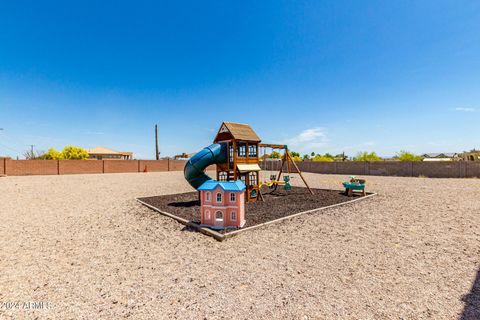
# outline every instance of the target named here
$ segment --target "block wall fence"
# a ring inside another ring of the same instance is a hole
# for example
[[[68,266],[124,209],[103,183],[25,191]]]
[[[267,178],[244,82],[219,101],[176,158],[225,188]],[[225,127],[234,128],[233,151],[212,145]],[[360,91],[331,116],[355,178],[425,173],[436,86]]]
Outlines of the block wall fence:
[[[307,172],[329,174],[356,175],[388,176],[417,177],[423,176],[433,178],[480,178],[480,162],[457,161],[453,162],[401,162],[397,161],[381,162],[357,162],[353,161],[343,162],[321,162],[305,161],[296,163],[302,172]],[[262,169],[267,170],[279,170],[281,165],[279,161],[276,163],[262,163]]]
[[[35,175],[54,175],[77,174],[124,173],[133,172],[156,172],[179,171],[183,171],[186,161],[178,160],[13,160],[9,158],[0,158],[0,175],[16,176]],[[210,166],[206,170],[215,170],[215,166]]]
[[[329,174],[356,175],[392,176],[413,177],[423,176],[434,178],[480,178],[480,162],[469,162],[465,161],[449,162],[323,162],[304,161],[296,163],[302,172],[307,172]],[[76,174],[145,172],[183,171],[186,161],[180,160],[13,160],[9,158],[0,158],[0,175],[16,176],[33,175],[53,175]],[[267,170],[280,170],[280,163],[261,163],[262,169]],[[206,170],[215,170],[215,166],[210,166]]]

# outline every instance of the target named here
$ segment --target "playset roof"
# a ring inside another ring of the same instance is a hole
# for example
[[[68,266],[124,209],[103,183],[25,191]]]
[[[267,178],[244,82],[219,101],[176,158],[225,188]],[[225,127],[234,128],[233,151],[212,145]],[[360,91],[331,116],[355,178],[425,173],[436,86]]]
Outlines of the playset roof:
[[[219,186],[225,191],[236,192],[241,192],[245,190],[246,189],[246,185],[240,180],[238,180],[234,182],[221,181],[221,182],[214,180],[208,180],[200,186],[197,190],[202,191],[211,191],[215,189]]]
[[[229,133],[233,139],[238,140],[248,141],[255,142],[260,142],[261,140],[251,127],[247,124],[243,124],[230,122],[223,122],[214,141],[218,141],[223,140],[219,137],[222,136],[226,133]]]

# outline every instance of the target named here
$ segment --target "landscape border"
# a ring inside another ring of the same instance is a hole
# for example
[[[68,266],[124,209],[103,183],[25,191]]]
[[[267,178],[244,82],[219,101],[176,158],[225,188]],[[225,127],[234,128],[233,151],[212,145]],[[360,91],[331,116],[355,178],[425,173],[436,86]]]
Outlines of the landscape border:
[[[269,221],[256,225],[237,230],[224,234],[218,232],[208,228],[199,225],[186,219],[177,216],[173,214],[159,209],[137,198],[134,199],[141,204],[163,215],[173,219],[189,227],[191,227],[204,234],[212,237],[221,242],[227,239],[237,235],[241,233],[262,227],[266,226],[306,214],[333,208],[341,206],[368,199],[377,195],[377,193],[370,193],[365,196],[360,197],[347,201],[323,207],[311,209]],[[343,190],[337,190],[341,192]]]

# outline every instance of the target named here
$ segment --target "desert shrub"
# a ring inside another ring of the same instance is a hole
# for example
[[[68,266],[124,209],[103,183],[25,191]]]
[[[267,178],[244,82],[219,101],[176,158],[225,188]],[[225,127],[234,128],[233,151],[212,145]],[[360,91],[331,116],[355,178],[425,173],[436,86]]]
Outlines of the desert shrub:
[[[269,158],[277,159],[281,159],[282,157],[282,156],[279,152],[275,151],[273,151],[269,156]]]
[[[300,153],[294,151],[290,151],[290,155],[293,157],[300,157]]]
[[[406,151],[400,151],[396,156],[395,158],[400,161],[423,161],[423,157]]]
[[[316,154],[312,159],[312,161],[321,162],[332,162],[334,161],[333,157],[331,157],[324,155]]]
[[[296,162],[302,162],[303,159],[299,156],[292,156],[292,160]]]
[[[355,158],[353,159],[356,161],[380,161],[383,159],[374,152],[359,152]]]

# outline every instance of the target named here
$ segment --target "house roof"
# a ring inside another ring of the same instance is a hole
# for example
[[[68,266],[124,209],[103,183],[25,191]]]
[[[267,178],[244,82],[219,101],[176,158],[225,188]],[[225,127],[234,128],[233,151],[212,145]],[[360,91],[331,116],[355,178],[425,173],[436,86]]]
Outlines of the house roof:
[[[243,124],[230,122],[223,122],[217,134],[215,141],[216,141],[220,134],[224,133],[228,133],[236,140],[240,140],[256,142],[260,142],[261,140],[251,127],[247,124]]]
[[[90,154],[120,154],[120,153],[114,150],[104,147],[98,146],[100,147],[96,147],[89,149],[87,149],[87,152]]]
[[[123,152],[117,151],[104,147],[99,146],[99,147],[92,148],[90,149],[86,149],[89,154],[98,154],[102,155],[106,154],[111,155],[118,155],[133,154],[130,152]]]
[[[234,181],[236,182],[228,182],[224,181],[220,182],[215,180],[209,180],[204,183],[197,189],[200,191],[211,191],[215,189],[219,186],[225,191],[240,192],[246,189],[246,187],[244,183],[240,180]]]
[[[450,157],[454,157],[458,154],[456,153],[427,153],[423,155],[426,158],[441,158]]]

